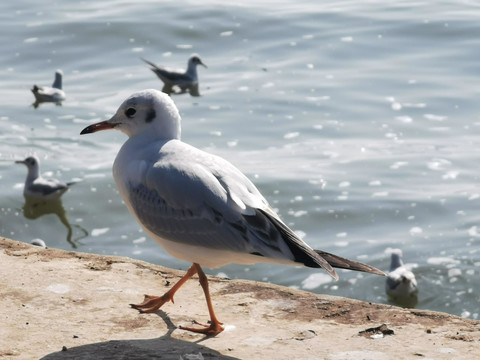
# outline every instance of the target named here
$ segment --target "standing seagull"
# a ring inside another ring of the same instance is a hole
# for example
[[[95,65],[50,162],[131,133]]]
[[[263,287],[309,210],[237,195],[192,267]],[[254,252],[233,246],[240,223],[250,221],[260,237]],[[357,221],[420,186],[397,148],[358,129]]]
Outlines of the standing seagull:
[[[386,284],[386,292],[389,297],[389,299],[398,304],[408,307],[414,307],[418,301],[418,290],[416,278],[412,271],[405,266],[402,259],[402,249],[391,249],[391,261],[390,270],[387,275]]]
[[[35,97],[35,103],[33,104],[36,109],[41,102],[53,102],[59,105],[66,99],[65,93],[62,89],[62,82],[63,72],[60,70],[56,70],[55,75],[55,79],[51,87],[46,86],[40,87],[36,85],[33,85],[32,92]]]
[[[51,200],[60,198],[68,189],[73,183],[64,183],[54,179],[46,179],[41,177],[39,167],[39,159],[35,156],[30,156],[25,159],[20,161],[15,161],[15,163],[24,164],[27,166],[28,172],[23,191],[24,196],[42,199],[47,199]]]
[[[189,57],[187,70],[170,70],[166,68],[158,66],[155,64],[147,60],[142,58],[142,60],[151,66],[151,70],[164,82],[163,92],[169,94],[173,93],[173,87],[178,86],[181,90],[181,94],[189,90],[193,96],[199,96],[198,89],[198,84],[197,65],[201,65],[207,68],[207,67],[202,61],[197,54],[194,54]]]
[[[145,295],[143,303],[131,306],[142,312],[153,312],[169,301],[173,301],[173,296],[183,283],[197,273],[205,295],[210,317],[210,325],[201,327],[180,327],[187,330],[209,334],[217,334],[223,331],[222,323],[217,320],[210,298],[207,279],[200,266],[213,268],[232,263],[249,264],[263,262],[325,269],[334,279],[339,278],[332,266],[384,275],[381,271],[370,266],[312,249],[284,224],[257,189],[244,174],[226,160],[193,147],[180,140],[181,121],[177,108],[169,96],[156,90],[146,90],[134,94],[124,101],[112,118],[86,127],[80,134],[86,134],[109,129],[118,129],[129,137],[120,150],[113,165],[113,173],[117,187],[127,207],[146,232],[176,258],[193,263],[183,278],[162,296]]]

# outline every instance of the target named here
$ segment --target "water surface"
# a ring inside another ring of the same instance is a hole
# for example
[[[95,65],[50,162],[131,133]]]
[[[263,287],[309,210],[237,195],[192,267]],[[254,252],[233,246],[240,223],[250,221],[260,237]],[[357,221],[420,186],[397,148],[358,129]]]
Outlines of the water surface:
[[[174,96],[183,119],[183,140],[226,158],[247,173],[287,223],[312,246],[365,262],[386,270],[389,266],[388,248],[402,248],[406,262],[413,264],[420,290],[418,308],[444,311],[470,318],[479,318],[480,250],[478,165],[479,157],[478,83],[480,42],[479,7],[475,2],[343,1],[339,2],[279,1],[273,8],[268,0],[233,4],[208,0],[201,3],[190,1],[91,1],[47,2],[21,1],[0,3],[2,18],[0,66],[2,108],[0,112],[0,235],[23,241],[41,238],[51,247],[97,253],[127,256],[185,270],[189,265],[172,258],[142,232],[121,201],[111,174],[111,165],[126,136],[118,132],[104,132],[89,136],[78,135],[86,125],[109,117],[128,94],[146,88],[161,88],[162,84],[139,58],[172,67],[184,67],[190,53],[197,52],[209,69],[199,68],[201,97]],[[383,278],[340,270],[341,281],[334,282],[317,270],[269,265],[243,266],[231,265],[208,273],[269,282],[369,301],[387,302]],[[62,198],[68,226],[56,212],[33,218],[24,215],[22,188],[27,169],[13,162],[35,152],[41,159],[43,173],[66,181],[82,179]],[[45,104],[33,109],[32,84],[51,85],[56,68],[62,69],[67,100],[60,106]]]

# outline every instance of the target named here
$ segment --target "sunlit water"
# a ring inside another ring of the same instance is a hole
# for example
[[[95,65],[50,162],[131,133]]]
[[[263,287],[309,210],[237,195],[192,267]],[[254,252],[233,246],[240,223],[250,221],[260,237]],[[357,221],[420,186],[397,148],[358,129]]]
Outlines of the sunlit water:
[[[87,125],[109,117],[128,94],[146,88],[161,88],[162,84],[140,58],[171,67],[185,67],[188,56],[196,51],[209,68],[199,68],[201,98],[182,95],[173,97],[183,117],[183,140],[231,160],[255,182],[286,222],[312,246],[389,270],[388,248],[402,248],[405,261],[413,264],[420,290],[418,308],[444,311],[470,318],[480,317],[480,259],[479,114],[480,30],[478,5],[472,2],[281,1],[272,7],[270,1],[241,2],[242,6],[208,0],[203,2],[173,1],[150,2],[94,1],[48,3],[35,1],[1,2],[0,7],[2,22],[0,64],[2,107],[0,111],[0,235],[23,241],[42,238],[49,247],[131,257],[184,270],[190,265],[172,258],[142,232],[121,201],[111,174],[112,161],[126,136],[114,131],[82,136],[78,133]],[[368,301],[387,302],[382,277],[340,271],[341,281],[333,282],[322,271],[269,265],[243,266],[231,265],[208,273],[264,281]],[[37,218],[23,212],[22,188],[27,168],[13,162],[33,153],[40,157],[43,173],[66,181],[81,179],[63,198],[63,207]],[[63,69],[66,100],[61,107],[48,103],[33,109],[32,84],[51,85],[56,68]]]

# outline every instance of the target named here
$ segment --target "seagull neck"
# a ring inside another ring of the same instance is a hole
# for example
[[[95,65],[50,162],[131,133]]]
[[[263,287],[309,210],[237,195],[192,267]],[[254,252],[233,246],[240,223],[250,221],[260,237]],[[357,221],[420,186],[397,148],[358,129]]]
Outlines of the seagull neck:
[[[148,129],[136,135],[131,137],[131,139],[135,139],[135,142],[147,143],[154,142],[161,140],[166,142],[170,140],[180,140],[180,131],[177,132],[173,131],[163,131],[160,129],[156,131],[148,130]]]
[[[189,62],[188,65],[186,73],[191,75],[195,74],[196,70],[196,66],[198,66],[192,62]]]
[[[390,272],[404,265],[402,259],[397,254],[393,254],[391,260]]]
[[[62,89],[62,78],[61,74],[57,73],[56,72],[54,82],[52,86],[53,88]]]
[[[39,168],[37,167],[33,167],[35,168],[29,168],[26,180],[27,184],[29,182],[32,182],[39,177]]]

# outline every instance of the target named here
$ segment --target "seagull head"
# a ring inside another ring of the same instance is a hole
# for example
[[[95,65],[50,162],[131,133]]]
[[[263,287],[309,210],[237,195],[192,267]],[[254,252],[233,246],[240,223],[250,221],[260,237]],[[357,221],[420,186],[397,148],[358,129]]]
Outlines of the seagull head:
[[[89,126],[82,130],[81,134],[93,133],[101,130],[116,129],[121,131],[131,137],[147,132],[159,139],[179,139],[181,132],[181,119],[177,108],[174,103],[168,95],[157,90],[149,89],[132,94],[122,103],[112,118]]]
[[[27,166],[28,170],[28,177],[33,177],[35,178],[39,176],[39,161],[38,157],[34,156],[29,156],[23,160],[19,160],[15,161],[15,163],[24,164]]]
[[[208,68],[202,61],[198,55],[193,53],[189,59],[189,67],[190,69],[190,65],[195,65],[193,66],[200,65],[201,65],[205,67],[206,68]]]

